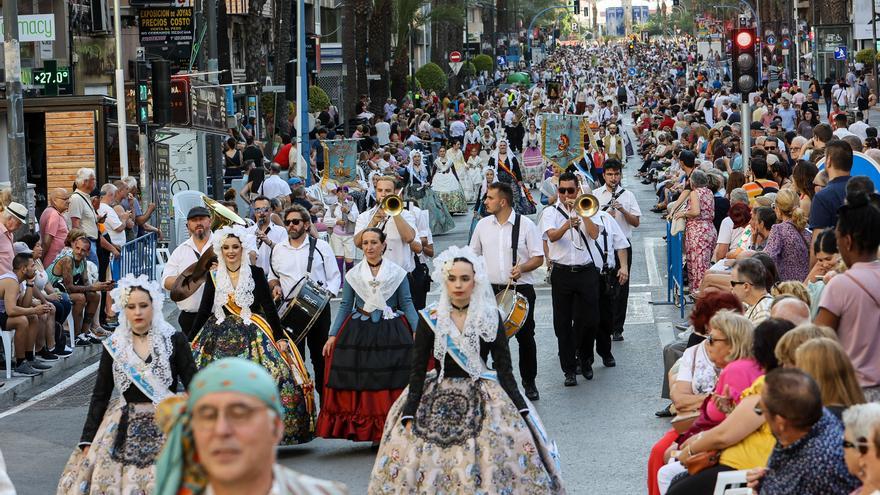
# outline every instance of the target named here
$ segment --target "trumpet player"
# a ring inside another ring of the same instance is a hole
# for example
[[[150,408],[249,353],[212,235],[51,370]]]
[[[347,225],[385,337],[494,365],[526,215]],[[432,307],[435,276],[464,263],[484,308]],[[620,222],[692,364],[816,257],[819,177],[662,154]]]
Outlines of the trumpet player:
[[[375,191],[378,204],[358,216],[355,228],[354,240],[356,246],[361,246],[361,238],[364,230],[368,228],[379,228],[386,234],[386,248],[383,258],[392,261],[411,275],[416,266],[413,254],[421,252],[421,241],[416,235],[416,219],[412,213],[403,208],[401,197],[395,195],[395,179],[388,176],[383,176],[375,181]],[[394,201],[399,202],[395,211],[386,211],[387,200],[390,196],[394,196]]]
[[[525,296],[529,306],[525,322],[515,336],[519,344],[519,371],[525,394],[530,401],[539,400],[539,393],[535,384],[537,369],[534,314],[536,295],[534,288],[537,278],[534,270],[541,266],[544,260],[542,242],[537,226],[527,217],[516,213],[513,209],[513,192],[509,183],[495,182],[488,186],[484,203],[486,211],[490,214],[479,221],[470,242],[471,248],[478,254],[486,257],[488,279],[496,295],[507,288]]]
[[[621,162],[615,159],[609,159],[604,165],[603,176],[605,180],[605,185],[594,192],[603,211],[608,213],[612,216],[630,244],[626,249],[626,259],[627,271],[631,270],[632,260],[632,251],[631,242],[633,229],[639,227],[641,213],[640,208],[634,194],[630,191],[624,189],[621,183],[623,166]],[[624,340],[622,334],[626,316],[629,287],[629,279],[621,283],[613,303],[613,315],[612,338],[615,342]],[[622,267],[625,261],[616,255],[616,266]]]
[[[579,357],[583,360],[578,363],[577,350],[587,334],[595,334],[599,321],[598,307],[599,297],[599,272],[589,244],[597,239],[600,233],[600,227],[590,219],[598,205],[588,211],[578,208],[575,203],[579,190],[578,178],[574,174],[564,173],[559,178],[557,203],[542,214],[540,229],[548,243],[548,254],[550,261],[550,278],[554,329],[558,342],[558,353],[564,377],[564,386],[576,386],[578,364],[585,378],[589,380],[593,377],[592,369],[585,355]]]

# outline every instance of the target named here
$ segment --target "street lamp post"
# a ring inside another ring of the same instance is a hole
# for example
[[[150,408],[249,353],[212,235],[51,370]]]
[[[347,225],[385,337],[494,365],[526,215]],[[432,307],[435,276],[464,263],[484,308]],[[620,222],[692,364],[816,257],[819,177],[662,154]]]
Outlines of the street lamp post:
[[[129,176],[126,116],[125,105],[124,73],[123,66],[121,28],[120,0],[114,0],[115,61],[116,66],[115,71],[115,79],[116,101],[118,138],[120,171],[121,177]]]

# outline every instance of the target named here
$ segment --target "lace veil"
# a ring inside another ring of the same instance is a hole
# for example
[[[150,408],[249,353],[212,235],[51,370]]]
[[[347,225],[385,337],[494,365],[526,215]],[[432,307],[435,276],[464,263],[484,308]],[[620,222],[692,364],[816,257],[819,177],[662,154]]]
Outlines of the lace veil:
[[[441,253],[434,261],[433,279],[440,282],[440,296],[436,307],[437,323],[435,329],[435,334],[433,354],[440,364],[440,379],[444,374],[443,364],[447,350],[447,336],[452,335],[463,354],[467,357],[468,365],[466,371],[473,380],[477,380],[482,372],[484,367],[480,354],[480,339],[493,343],[498,334],[499,316],[497,305],[488,277],[484,258],[476,254],[470,246],[459,247],[453,246]],[[470,300],[468,312],[463,331],[459,332],[451,318],[451,301],[446,286],[447,273],[452,267],[456,258],[465,258],[472,264],[475,274],[475,286]]]
[[[246,326],[252,324],[251,319],[252,314],[250,308],[254,301],[254,291],[255,285],[250,266],[250,253],[256,251],[256,245],[255,236],[240,225],[234,225],[221,228],[213,234],[212,238],[214,251],[218,258],[217,270],[215,280],[215,293],[213,311],[218,324],[223,322],[226,317],[223,307],[228,301],[229,295],[233,295],[234,303],[241,308],[240,316]],[[237,286],[233,286],[222,252],[223,242],[230,236],[238,239],[242,246],[242,259]]]

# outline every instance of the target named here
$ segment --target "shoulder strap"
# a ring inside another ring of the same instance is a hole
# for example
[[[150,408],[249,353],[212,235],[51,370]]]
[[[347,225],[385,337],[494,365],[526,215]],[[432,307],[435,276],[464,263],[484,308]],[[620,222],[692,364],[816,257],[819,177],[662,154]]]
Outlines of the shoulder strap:
[[[581,239],[584,244],[585,248],[589,255],[595,267],[596,265],[595,260],[592,254],[592,250],[590,249],[588,240],[584,234],[580,229],[576,229]],[[568,216],[558,205],[554,205],[554,208],[564,217],[568,218]]]
[[[511,214],[516,215],[512,231],[512,239],[511,243],[512,255],[512,266],[516,266],[517,262],[517,254],[519,237],[520,231],[521,219],[521,215],[512,212]]]
[[[844,271],[843,275],[845,276],[854,283],[865,292],[869,295],[870,298],[874,301],[876,305],[880,306],[880,300],[878,300],[876,296],[872,293],[859,281],[847,271]]]
[[[312,269],[313,263],[314,254],[316,249],[317,239],[309,235],[309,249],[306,276],[310,274]]]
[[[269,261],[269,267],[272,272],[276,277],[280,279],[280,277],[276,270],[275,270],[273,262],[274,250],[276,246],[273,246],[271,250],[270,248]]]

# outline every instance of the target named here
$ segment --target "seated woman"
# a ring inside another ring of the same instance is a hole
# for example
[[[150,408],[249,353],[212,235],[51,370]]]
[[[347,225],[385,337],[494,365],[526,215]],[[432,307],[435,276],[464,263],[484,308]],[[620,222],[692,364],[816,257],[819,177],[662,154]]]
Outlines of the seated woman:
[[[519,392],[512,370],[508,342],[486,272],[485,261],[468,246],[450,248],[435,260],[433,278],[442,282],[438,304],[421,311],[412,358],[408,391],[397,400],[389,413],[370,481],[368,494],[429,493],[529,493],[554,494],[565,493],[555,455],[536,414]],[[495,370],[490,370],[480,356],[491,354]]]
[[[864,394],[859,385],[852,363],[837,340],[825,337],[808,340],[798,347],[795,353],[795,366],[813,377],[820,389],[823,405],[840,420],[844,410],[853,405],[865,403]]]
[[[663,466],[665,452],[694,435],[720,423],[742,391],[750,385],[762,372],[760,365],[752,357],[752,324],[748,319],[730,310],[721,310],[714,315],[710,321],[706,340],[691,348],[693,352],[685,354],[680,373],[691,367],[695,380],[691,386],[702,391],[699,404],[696,409],[699,413],[690,426],[682,432],[674,428],[652,448],[650,463],[657,465],[659,472],[649,472],[649,480],[656,475],[657,487],[649,487],[649,493],[665,493],[673,477],[685,469],[676,462]],[[690,405],[693,406],[697,398],[692,396]],[[698,375],[697,365],[701,368]]]
[[[811,298],[811,317],[815,318],[816,314],[818,313],[821,296],[826,284],[826,279],[831,278],[829,274],[845,267],[839,267],[840,263],[840,257],[838,252],[836,236],[834,230],[828,229],[820,232],[813,243],[813,249],[816,262],[804,281]]]
[[[851,495],[865,495],[873,493],[880,489],[880,473],[876,473],[872,478],[869,474],[865,468],[865,461],[871,462],[869,455],[875,456],[875,462],[880,468],[880,456],[876,455],[877,450],[870,452],[874,431],[880,424],[880,403],[868,403],[851,406],[843,412],[844,434],[844,458],[849,472],[861,480],[862,486],[854,491]]]
[[[735,202],[728,211],[728,216],[722,221],[714,253],[712,257],[713,261],[725,260],[729,251],[738,247],[741,243],[740,236],[751,220],[751,211],[747,204],[743,202]]]
[[[678,475],[672,482],[667,493],[671,495],[687,495],[712,493],[719,472],[726,471],[748,469],[765,465],[775,443],[775,439],[763,417],[755,412],[763,385],[763,374],[740,394],[739,402],[720,424],[688,439],[678,447],[677,459],[686,467],[693,457],[704,452],[720,452],[720,457],[716,465],[708,467],[692,475],[685,472]],[[754,344],[753,355],[765,373],[779,366],[774,353],[778,339],[795,326],[791,322],[775,319],[767,319],[755,328],[753,338]]]
[[[799,200],[798,195],[794,190],[784,189],[777,194],[774,205],[774,209],[778,222],[772,227],[763,251],[770,255],[776,265],[781,280],[804,280],[809,271],[810,243],[810,233],[805,229],[807,222],[807,218],[799,207]]]
[[[823,337],[836,339],[836,334],[830,328],[811,324],[801,324],[796,327],[782,336],[777,343],[774,354],[780,367],[795,367],[796,351],[802,344],[812,339]]]

